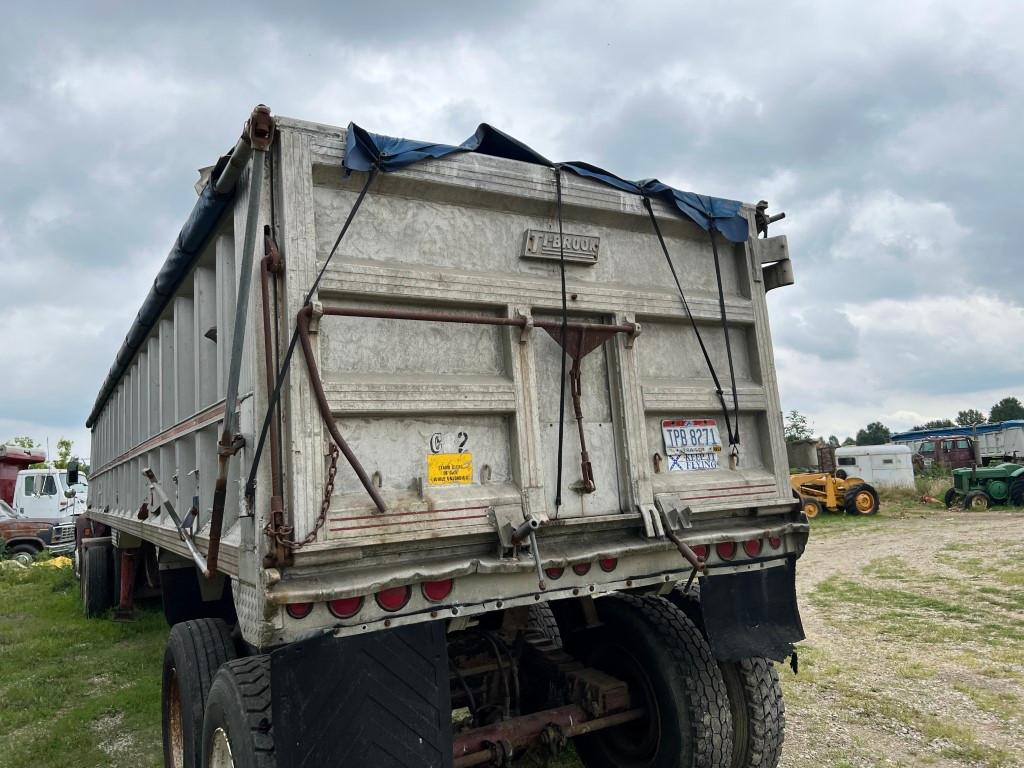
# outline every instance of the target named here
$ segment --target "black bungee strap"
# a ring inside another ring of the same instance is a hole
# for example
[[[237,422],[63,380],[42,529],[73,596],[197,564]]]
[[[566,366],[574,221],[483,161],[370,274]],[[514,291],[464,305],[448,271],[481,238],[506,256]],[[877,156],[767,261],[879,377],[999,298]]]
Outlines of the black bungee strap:
[[[561,362],[559,415],[557,445],[557,464],[555,510],[555,518],[557,519],[562,503],[564,428],[567,353],[566,347],[567,329],[567,298],[565,260],[563,237],[563,219],[561,170],[560,166],[555,166],[556,198],[556,206],[559,240],[559,263],[561,284],[561,319],[560,340]]]
[[[283,383],[287,374],[299,337],[298,323],[296,324],[276,380],[274,389],[269,398],[267,410],[253,456],[248,477],[245,486],[245,498],[252,498],[255,493],[256,477],[259,465],[275,410],[280,399]],[[366,180],[351,208],[328,255],[303,300],[303,307],[309,305],[330,263],[362,204],[370,187],[378,172],[377,168],[373,168],[368,172]]]
[[[708,369],[712,378],[725,422],[731,447],[739,444],[738,415],[738,404],[728,331],[726,325],[724,298],[719,261],[713,231],[711,229],[711,238],[718,282],[719,300],[723,324],[726,336],[726,343],[733,393],[734,404],[736,408],[736,424],[734,429],[733,423],[719,378],[697,324],[693,316],[676,270],[648,197],[644,196],[643,202],[671,273],[684,309],[696,337]]]

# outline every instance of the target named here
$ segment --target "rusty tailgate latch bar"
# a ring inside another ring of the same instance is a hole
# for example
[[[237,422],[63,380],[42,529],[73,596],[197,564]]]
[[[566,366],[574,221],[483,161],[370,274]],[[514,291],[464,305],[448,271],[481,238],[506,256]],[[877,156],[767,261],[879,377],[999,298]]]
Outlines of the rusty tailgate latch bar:
[[[622,325],[603,327],[599,324],[569,325],[564,330],[564,350],[573,360],[569,371],[570,391],[580,444],[581,460],[581,480],[570,485],[571,489],[581,493],[593,493],[596,489],[593,469],[586,443],[582,405],[582,359],[588,354],[603,345],[604,342],[628,328],[628,334],[626,344],[630,346],[640,332],[640,325],[635,323],[626,323]],[[558,343],[562,345],[563,330],[559,325],[545,324],[543,329]]]

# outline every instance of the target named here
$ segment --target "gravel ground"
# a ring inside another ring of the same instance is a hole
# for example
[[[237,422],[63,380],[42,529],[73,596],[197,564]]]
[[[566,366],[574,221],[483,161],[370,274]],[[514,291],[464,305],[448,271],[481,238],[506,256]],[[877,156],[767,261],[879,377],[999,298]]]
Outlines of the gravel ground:
[[[1024,760],[1024,514],[998,511],[981,514],[927,510],[922,507],[868,520],[818,519],[798,573],[798,591],[807,638],[800,648],[800,675],[782,670],[787,706],[787,735],[782,765],[788,768],[828,766],[1020,766]]]

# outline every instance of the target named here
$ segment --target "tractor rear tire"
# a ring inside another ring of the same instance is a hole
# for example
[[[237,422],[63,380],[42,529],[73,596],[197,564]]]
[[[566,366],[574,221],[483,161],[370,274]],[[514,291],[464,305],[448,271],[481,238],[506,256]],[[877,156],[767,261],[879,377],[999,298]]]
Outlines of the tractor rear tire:
[[[165,768],[199,768],[206,765],[201,755],[204,713],[216,673],[220,667],[238,655],[228,626],[222,619],[200,619],[175,624],[170,631],[163,662],[161,706],[164,761]]]
[[[277,764],[274,745],[270,659],[267,654],[227,662],[217,673],[207,699],[202,736],[202,767],[207,768],[275,768]]]
[[[963,506],[966,511],[979,512],[986,512],[992,506],[992,501],[986,492],[982,490],[974,490],[967,493],[964,497]]]
[[[955,488],[949,488],[944,497],[944,503],[946,508],[950,509],[956,501],[958,494]]]
[[[862,483],[854,486],[847,491],[845,497],[845,509],[848,514],[862,516],[868,516],[878,513],[880,505],[878,493],[872,486],[866,483]]]
[[[627,681],[633,696],[633,706],[647,709],[647,717],[574,739],[577,752],[586,768],[624,768],[631,765],[649,768],[726,768],[731,764],[733,747],[732,723],[727,688],[706,640],[686,615],[668,601],[659,597],[640,598],[626,595],[604,597],[597,605],[602,625],[587,642],[589,653],[586,663]]]
[[[1018,477],[1012,481],[1010,488],[1009,495],[1010,502],[1015,506],[1024,506],[1024,477]]]
[[[800,500],[802,510],[808,519],[813,519],[819,516],[823,510],[823,507],[820,501],[811,497],[802,497]]]

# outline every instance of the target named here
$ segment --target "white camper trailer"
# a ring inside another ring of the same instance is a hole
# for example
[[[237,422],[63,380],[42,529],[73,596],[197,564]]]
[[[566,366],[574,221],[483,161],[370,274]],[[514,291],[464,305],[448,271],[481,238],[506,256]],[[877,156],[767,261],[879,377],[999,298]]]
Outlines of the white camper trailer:
[[[848,476],[860,477],[877,487],[890,487],[915,488],[911,450],[909,446],[888,444],[867,446],[846,446],[835,450],[837,469],[845,471]]]

